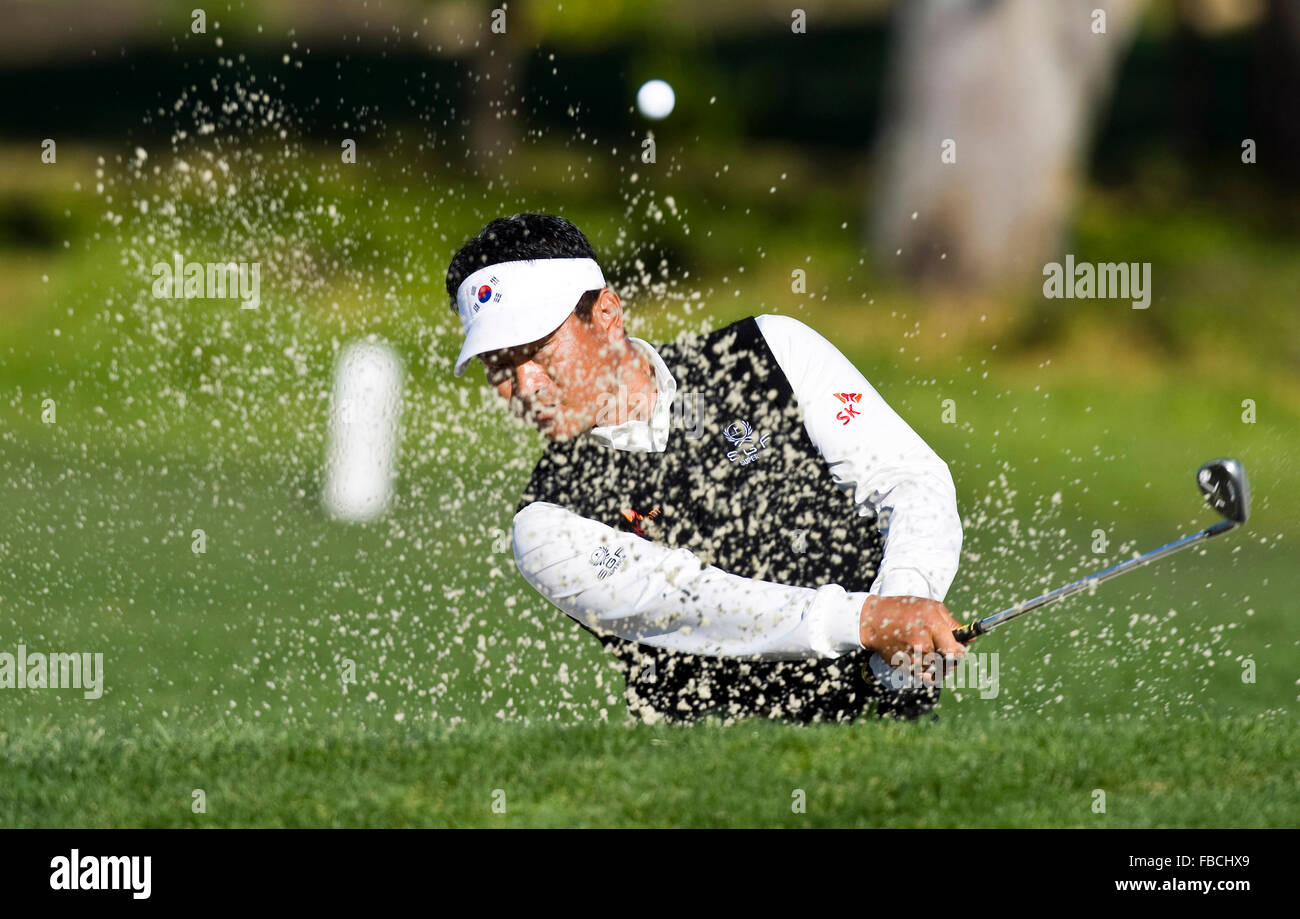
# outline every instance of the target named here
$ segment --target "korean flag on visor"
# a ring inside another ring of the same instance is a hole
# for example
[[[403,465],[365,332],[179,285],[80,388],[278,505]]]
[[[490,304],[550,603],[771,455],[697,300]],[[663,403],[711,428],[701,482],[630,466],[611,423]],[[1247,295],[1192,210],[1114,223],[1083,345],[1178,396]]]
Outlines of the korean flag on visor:
[[[460,377],[473,357],[486,352],[523,345],[544,338],[564,323],[585,291],[605,288],[606,284],[597,262],[589,258],[558,258],[504,262],[482,268],[469,275],[457,289],[457,306],[465,336],[464,344],[454,366],[454,375]]]

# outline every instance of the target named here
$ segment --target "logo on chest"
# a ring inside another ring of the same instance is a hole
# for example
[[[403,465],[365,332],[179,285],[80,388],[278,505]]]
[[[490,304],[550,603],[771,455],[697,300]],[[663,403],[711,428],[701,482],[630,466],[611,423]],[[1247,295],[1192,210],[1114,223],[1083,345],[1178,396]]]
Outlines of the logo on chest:
[[[737,448],[726,452],[729,461],[738,463],[742,466],[748,465],[757,459],[761,451],[769,447],[772,435],[768,434],[756,436],[750,423],[743,419],[736,419],[723,429],[723,437]]]

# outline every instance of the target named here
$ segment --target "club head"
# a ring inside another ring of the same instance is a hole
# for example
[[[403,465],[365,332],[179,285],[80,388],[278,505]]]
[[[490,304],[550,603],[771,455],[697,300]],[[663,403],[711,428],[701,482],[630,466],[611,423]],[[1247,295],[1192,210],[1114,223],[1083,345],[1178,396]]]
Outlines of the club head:
[[[1225,458],[1208,462],[1198,469],[1197,483],[1206,499],[1222,516],[1236,524],[1245,524],[1250,512],[1250,501],[1249,486],[1245,470],[1241,463],[1235,459]]]

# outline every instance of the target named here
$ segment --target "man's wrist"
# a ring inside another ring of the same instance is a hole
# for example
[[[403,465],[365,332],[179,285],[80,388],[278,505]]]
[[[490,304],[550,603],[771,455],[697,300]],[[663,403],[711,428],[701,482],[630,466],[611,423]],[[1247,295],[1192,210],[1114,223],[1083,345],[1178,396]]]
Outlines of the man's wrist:
[[[858,622],[858,639],[863,648],[874,648],[875,632],[875,625],[873,613],[873,608],[880,598],[874,594],[867,594],[860,608]]]

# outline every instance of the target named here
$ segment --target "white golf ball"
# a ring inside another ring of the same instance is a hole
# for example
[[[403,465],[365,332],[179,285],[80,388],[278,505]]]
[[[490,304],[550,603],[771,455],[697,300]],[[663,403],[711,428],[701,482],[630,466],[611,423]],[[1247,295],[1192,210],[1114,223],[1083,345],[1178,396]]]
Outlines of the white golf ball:
[[[653,79],[642,85],[637,93],[637,107],[645,117],[655,120],[663,119],[671,113],[675,105],[675,94],[671,86],[665,81],[658,79]]]

